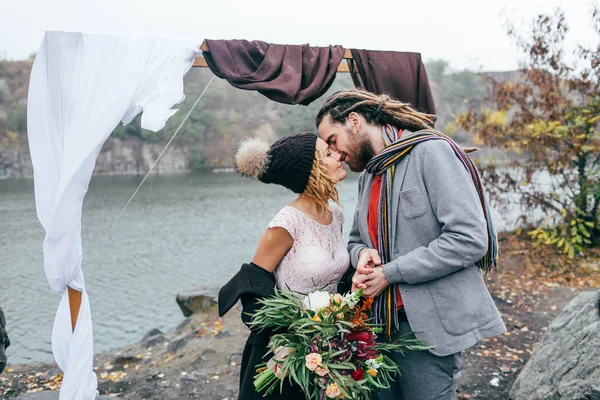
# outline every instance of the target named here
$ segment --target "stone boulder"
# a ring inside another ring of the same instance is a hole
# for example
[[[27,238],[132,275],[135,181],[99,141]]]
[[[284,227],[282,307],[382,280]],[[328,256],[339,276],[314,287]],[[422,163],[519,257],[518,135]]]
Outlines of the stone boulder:
[[[185,347],[189,342],[192,339],[196,336],[195,332],[190,332],[192,333],[183,334],[176,337],[171,340],[168,345],[167,351],[172,355],[177,353]]]
[[[132,354],[128,354],[124,355],[118,355],[115,359],[112,364],[113,364],[115,370],[122,370],[134,365],[142,362],[143,358],[137,356]]]
[[[574,298],[556,318],[550,325],[547,332],[538,345],[536,350],[516,380],[510,392],[510,398],[514,400],[600,400],[600,322],[598,297],[600,292],[583,292]]]
[[[176,327],[175,332],[176,335],[179,335],[196,331],[197,329],[194,323],[193,319],[188,317],[189,318],[186,318]]]
[[[5,326],[6,322],[4,314],[0,307],[0,373],[2,373],[7,363],[6,350],[9,347],[10,343]]]
[[[146,348],[150,348],[162,343],[167,342],[167,339],[162,333],[159,329],[153,329],[147,333],[140,342]]]
[[[214,285],[203,285],[191,287],[177,294],[176,300],[185,317],[189,317],[192,315],[197,313],[208,312],[216,309],[218,300],[218,292],[221,287]]]

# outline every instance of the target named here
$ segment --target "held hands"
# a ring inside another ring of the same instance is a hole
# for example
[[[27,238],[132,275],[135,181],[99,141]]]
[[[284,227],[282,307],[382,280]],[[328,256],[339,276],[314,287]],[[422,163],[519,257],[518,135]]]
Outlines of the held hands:
[[[359,258],[355,274],[352,279],[352,292],[362,288],[364,297],[375,297],[382,293],[389,285],[387,279],[383,273],[381,260],[376,249],[363,249],[359,254]]]
[[[374,268],[381,265],[381,259],[378,254],[377,250],[365,248],[360,251],[356,271],[352,280],[353,281],[352,292],[362,288],[363,291],[373,284],[370,281],[372,277],[371,274],[373,272]]]

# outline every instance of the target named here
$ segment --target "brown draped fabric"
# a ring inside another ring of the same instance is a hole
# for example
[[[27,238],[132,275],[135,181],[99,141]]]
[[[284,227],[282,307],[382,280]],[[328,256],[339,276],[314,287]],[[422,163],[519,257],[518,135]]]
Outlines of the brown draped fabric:
[[[340,46],[318,47],[311,47],[307,45],[283,45],[271,44],[260,41],[230,40],[205,40],[209,52],[204,52],[204,57],[209,67],[215,75],[226,80],[235,87],[247,90],[256,90],[272,100],[288,104],[298,104],[307,105],[326,92],[333,82],[338,67],[343,57],[345,49]]]
[[[353,60],[349,60],[351,73],[355,86],[379,94],[386,94],[398,100],[409,103],[421,112],[435,114],[435,107],[426,71],[419,53],[361,50],[351,49]]]

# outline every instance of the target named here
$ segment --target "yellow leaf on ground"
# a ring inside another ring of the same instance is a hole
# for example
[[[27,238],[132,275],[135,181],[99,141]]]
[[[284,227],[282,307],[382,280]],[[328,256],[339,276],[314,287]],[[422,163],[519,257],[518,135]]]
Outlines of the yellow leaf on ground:
[[[221,332],[222,328],[222,319],[217,319],[219,320],[215,321],[215,327],[212,331],[211,333],[215,336],[219,334]]]

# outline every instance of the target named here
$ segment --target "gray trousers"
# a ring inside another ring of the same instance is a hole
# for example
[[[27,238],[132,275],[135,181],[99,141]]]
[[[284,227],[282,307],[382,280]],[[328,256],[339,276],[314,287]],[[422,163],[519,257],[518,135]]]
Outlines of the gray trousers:
[[[456,400],[457,383],[460,376],[462,365],[462,355],[458,353],[442,357],[434,355],[428,351],[408,351],[403,355],[395,352],[391,354],[391,358],[400,366],[401,375],[391,385],[390,389],[382,391],[374,397],[378,400]],[[405,322],[401,322],[399,331],[392,339],[397,339],[401,335],[411,332],[410,325]]]

